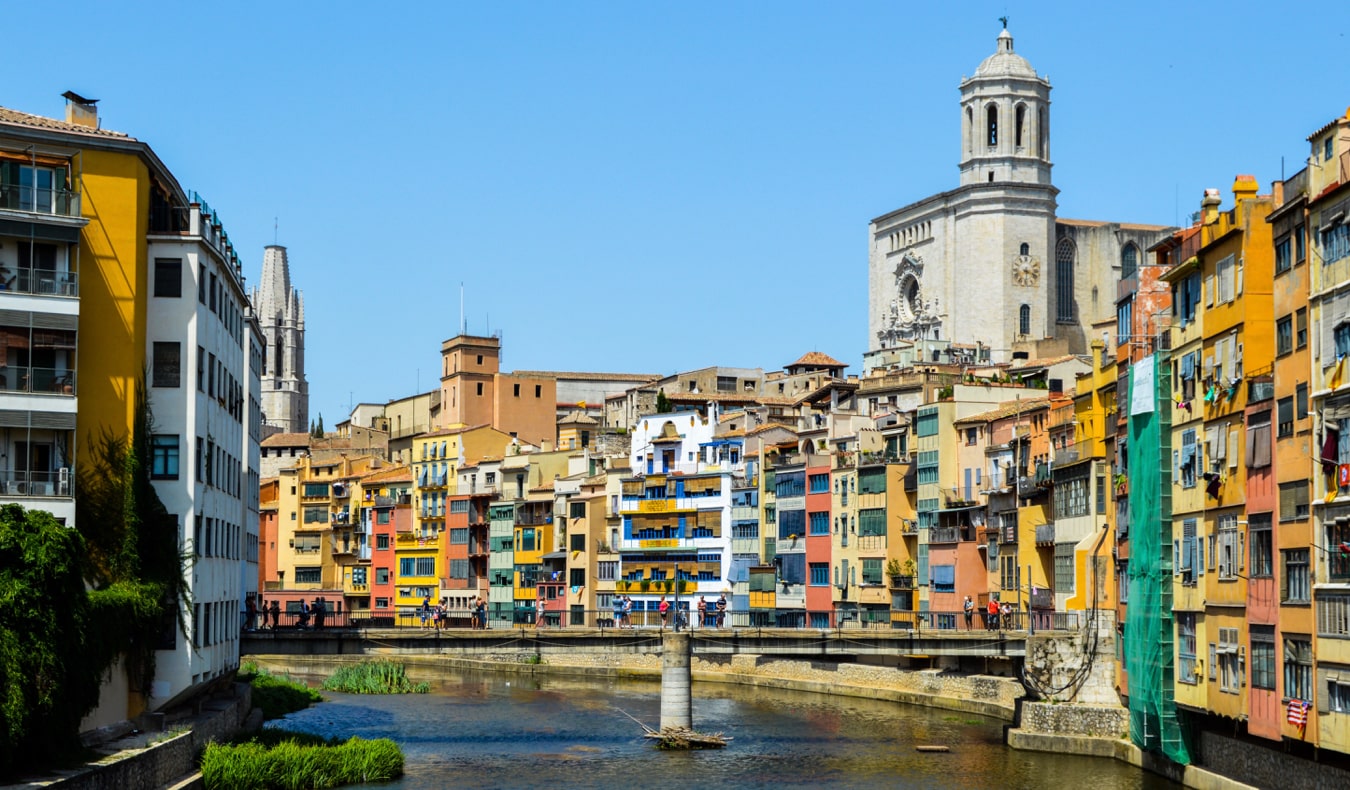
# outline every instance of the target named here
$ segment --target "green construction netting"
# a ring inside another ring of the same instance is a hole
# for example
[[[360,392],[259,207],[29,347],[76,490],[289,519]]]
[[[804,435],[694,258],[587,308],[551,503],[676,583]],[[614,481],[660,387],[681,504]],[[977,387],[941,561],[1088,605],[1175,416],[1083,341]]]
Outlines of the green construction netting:
[[[1128,412],[1128,444],[1129,592],[1124,629],[1124,654],[1127,673],[1131,740],[1142,749],[1159,752],[1179,764],[1189,764],[1190,756],[1176,712],[1174,693],[1174,626],[1172,609],[1171,504],[1171,434],[1170,356],[1165,352],[1148,356],[1130,368],[1129,399],[1120,406]]]

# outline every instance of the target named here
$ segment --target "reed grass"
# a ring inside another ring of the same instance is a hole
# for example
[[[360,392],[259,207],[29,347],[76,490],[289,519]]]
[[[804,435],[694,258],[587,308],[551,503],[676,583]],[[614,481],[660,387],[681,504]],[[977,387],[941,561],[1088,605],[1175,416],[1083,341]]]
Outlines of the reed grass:
[[[366,740],[354,737],[345,742],[302,733],[269,729],[262,731],[245,742],[232,744],[209,744],[203,753],[201,767],[203,783],[207,790],[233,790],[258,789],[297,790],[304,788],[332,788],[347,784],[388,781],[403,774],[404,758],[397,744],[388,739]]]
[[[275,675],[250,663],[242,666],[237,674],[239,680],[250,683],[252,687],[252,701],[254,706],[263,709],[264,718],[268,720],[280,718],[290,713],[305,709],[312,704],[322,701],[322,695],[302,682],[293,679],[287,675]]]
[[[323,690],[361,694],[381,694],[426,693],[431,689],[428,683],[415,683],[408,678],[403,664],[387,660],[375,660],[342,667],[323,682]]]

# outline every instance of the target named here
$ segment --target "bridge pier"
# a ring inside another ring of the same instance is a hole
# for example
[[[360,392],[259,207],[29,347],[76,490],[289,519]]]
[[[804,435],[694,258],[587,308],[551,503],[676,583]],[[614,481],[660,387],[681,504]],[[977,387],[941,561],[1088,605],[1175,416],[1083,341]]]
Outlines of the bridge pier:
[[[660,729],[677,728],[692,729],[691,651],[692,645],[688,632],[667,632],[663,634]]]

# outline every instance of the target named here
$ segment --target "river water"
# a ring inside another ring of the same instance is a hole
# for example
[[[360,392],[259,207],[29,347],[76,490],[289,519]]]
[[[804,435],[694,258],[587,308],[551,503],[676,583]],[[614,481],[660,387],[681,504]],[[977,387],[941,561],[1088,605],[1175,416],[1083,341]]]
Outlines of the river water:
[[[390,737],[401,745],[406,757],[406,776],[385,788],[631,788],[646,787],[727,788],[1052,788],[1106,790],[1177,787],[1161,778],[1112,760],[1015,751],[1002,745],[1002,722],[973,715],[880,701],[718,684],[694,684],[695,729],[726,734],[733,739],[724,751],[662,752],[643,739],[640,727],[625,712],[654,727],[659,723],[659,684],[639,681],[580,681],[558,678],[458,672],[445,675],[427,695],[365,696],[325,693],[328,701],[286,718],[284,726],[330,736]],[[915,744],[948,744],[952,752],[933,754],[915,752]]]

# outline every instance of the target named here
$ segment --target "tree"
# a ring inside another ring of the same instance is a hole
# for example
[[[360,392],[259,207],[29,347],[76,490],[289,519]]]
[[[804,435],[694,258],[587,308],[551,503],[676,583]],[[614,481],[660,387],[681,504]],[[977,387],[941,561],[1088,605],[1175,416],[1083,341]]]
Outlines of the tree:
[[[664,392],[664,388],[658,391],[656,402],[656,412],[660,414],[665,414],[673,411],[673,407],[670,401]]]
[[[98,704],[101,669],[89,660],[86,632],[90,617],[83,575],[84,541],[78,533],[59,524],[49,512],[24,510],[19,504],[0,507],[0,778],[21,766],[46,763],[73,753],[80,747],[78,733],[81,719]]]
[[[319,414],[317,425],[315,432],[315,438],[323,438],[325,431],[322,414]]]

